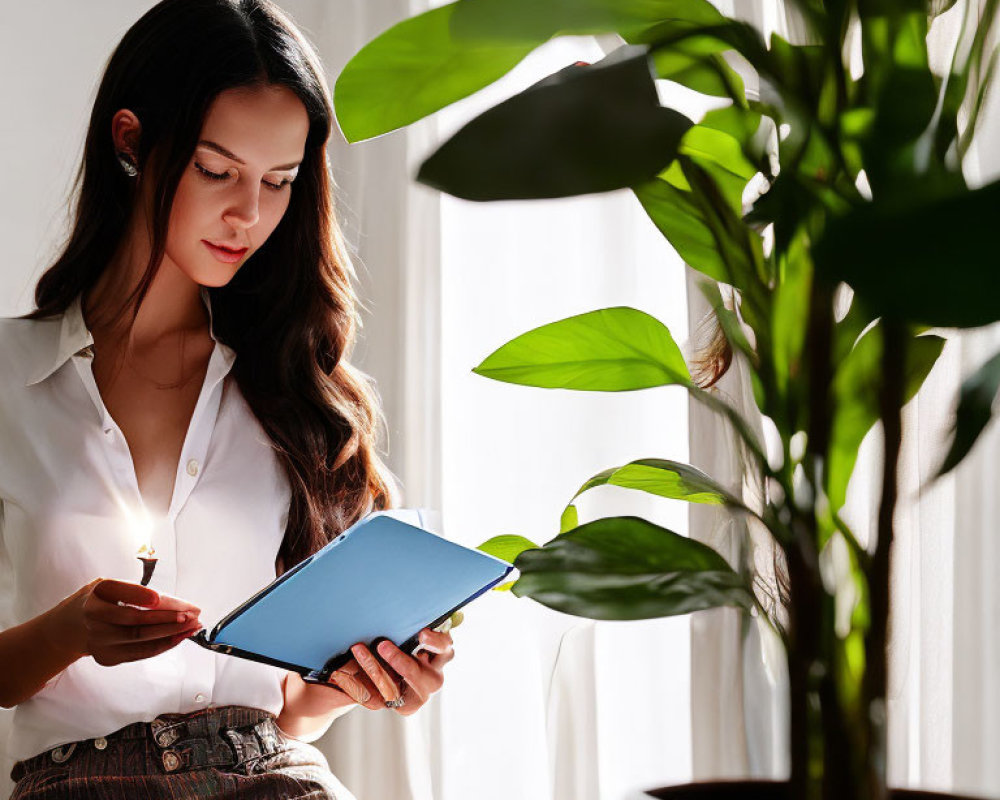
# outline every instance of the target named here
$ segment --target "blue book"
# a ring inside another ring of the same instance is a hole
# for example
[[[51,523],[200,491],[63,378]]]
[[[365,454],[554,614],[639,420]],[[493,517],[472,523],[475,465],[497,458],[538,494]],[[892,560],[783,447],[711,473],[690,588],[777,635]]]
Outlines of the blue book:
[[[425,529],[419,510],[399,509],[369,514],[314,554],[297,564],[225,617],[207,634],[203,629],[192,640],[217,652],[278,666],[299,673],[307,682],[327,683],[330,674],[351,659],[349,648],[357,642],[368,644],[387,638],[406,652],[416,649],[419,630],[440,625],[460,608],[502,581],[513,569],[510,564],[482,552],[449,541]]]

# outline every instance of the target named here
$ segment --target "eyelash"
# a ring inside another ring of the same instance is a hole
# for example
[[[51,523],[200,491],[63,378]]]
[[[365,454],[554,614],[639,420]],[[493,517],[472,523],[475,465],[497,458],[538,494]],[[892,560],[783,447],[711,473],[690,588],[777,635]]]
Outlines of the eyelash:
[[[194,166],[207,180],[213,181],[220,181],[225,180],[230,177],[228,173],[216,173],[209,170],[196,162],[195,161]],[[291,184],[293,180],[287,179],[283,179],[280,184],[276,184],[266,181],[262,181],[267,187],[273,191],[280,191]]]

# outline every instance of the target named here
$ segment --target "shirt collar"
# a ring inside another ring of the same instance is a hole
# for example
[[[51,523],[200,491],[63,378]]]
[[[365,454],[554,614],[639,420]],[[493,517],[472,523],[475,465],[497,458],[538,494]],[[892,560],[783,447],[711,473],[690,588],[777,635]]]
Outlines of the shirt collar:
[[[77,295],[68,306],[61,319],[58,341],[54,351],[50,346],[44,355],[40,356],[38,365],[27,385],[34,385],[49,377],[73,356],[92,358],[94,341],[91,333],[87,327],[82,311],[81,295]],[[225,366],[225,372],[229,371],[236,357],[235,351],[217,339],[214,330],[210,293],[206,287],[200,287],[200,295],[209,315],[209,330],[211,338],[216,342],[216,348],[220,350]]]

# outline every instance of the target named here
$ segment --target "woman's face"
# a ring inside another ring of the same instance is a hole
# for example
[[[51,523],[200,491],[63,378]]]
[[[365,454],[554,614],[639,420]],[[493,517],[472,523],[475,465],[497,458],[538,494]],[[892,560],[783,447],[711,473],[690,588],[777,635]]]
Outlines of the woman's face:
[[[292,185],[302,159],[309,127],[308,115],[302,101],[287,87],[271,85],[265,87],[230,89],[219,94],[207,112],[195,152],[178,184],[170,215],[165,257],[193,281],[204,286],[221,286],[227,284],[250,255],[263,245],[280,221],[289,204]]]

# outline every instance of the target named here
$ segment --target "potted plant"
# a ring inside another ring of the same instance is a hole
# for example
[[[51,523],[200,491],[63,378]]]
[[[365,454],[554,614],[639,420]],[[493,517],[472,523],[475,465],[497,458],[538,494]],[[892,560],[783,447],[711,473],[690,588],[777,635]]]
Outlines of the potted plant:
[[[997,60],[987,49],[1000,0],[987,0],[981,19],[969,11],[946,76],[930,71],[926,40],[929,27],[955,0],[798,0],[810,44],[793,44],[723,15],[705,0],[461,0],[401,22],[363,47],[336,80],[335,108],[347,140],[363,140],[412,123],[493,82],[553,35],[618,33],[623,45],[596,64],[572,64],[471,120],[422,164],[417,180],[457,196],[477,200],[551,198],[630,188],[661,233],[703,280],[720,329],[714,356],[722,367],[735,357],[747,365],[758,410],[777,430],[781,454],[770,456],[739,411],[692,373],[667,327],[632,307],[606,308],[553,322],[508,341],[474,369],[485,377],[532,386],[590,391],[625,391],[675,384],[728,421],[748,469],[766,490],[756,508],[692,466],[653,457],[610,468],[584,481],[578,494],[608,483],[752,517],[770,533],[783,557],[788,593],[777,607],[761,602],[748,564],[730,564],[711,548],[634,516],[580,522],[571,499],[555,539],[540,546],[520,537],[496,537],[482,547],[513,562],[521,573],[512,590],[562,611],[596,619],[645,619],[730,605],[767,619],[785,641],[791,697],[791,775],[788,783],[718,784],[658,790],[652,796],[876,800],[886,796],[886,654],[890,563],[903,406],[917,391],[945,345],[929,326],[969,328],[1000,320],[1000,299],[968,288],[987,285],[997,272],[988,228],[1000,203],[1000,183],[970,189],[961,170]],[[840,516],[861,440],[880,422],[885,452],[877,529],[860,538]],[[958,464],[987,423],[1000,380],[1000,353],[964,383],[959,399],[953,444],[941,472]],[[730,102],[696,122],[659,103],[655,81],[668,80]],[[754,71],[763,89],[749,97],[731,54]],[[846,554],[848,581],[828,579],[836,550]],[[848,64],[848,37],[860,36],[861,61]]]

